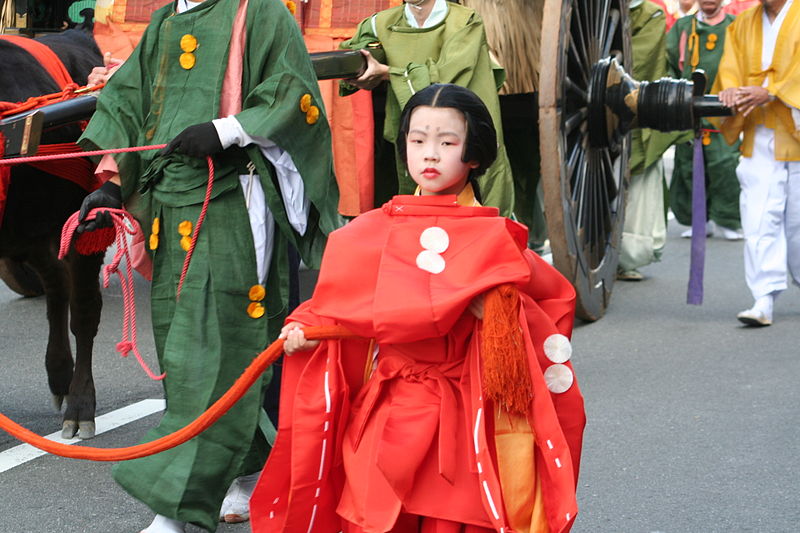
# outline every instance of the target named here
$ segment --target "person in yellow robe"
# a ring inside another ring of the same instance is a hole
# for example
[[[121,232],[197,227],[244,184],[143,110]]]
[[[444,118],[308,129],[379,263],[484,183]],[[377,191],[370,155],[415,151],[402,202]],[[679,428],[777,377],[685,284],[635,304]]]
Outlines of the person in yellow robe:
[[[723,103],[735,110],[734,116],[721,121],[720,127],[728,143],[734,143],[743,134],[741,150],[743,156],[737,168],[737,175],[741,185],[740,208],[744,234],[745,278],[755,301],[752,307],[739,313],[736,318],[748,326],[769,326],[772,322],[774,300],[787,286],[787,267],[796,285],[800,285],[800,56],[796,52],[800,46],[800,0],[761,0],[760,4],[741,14],[727,30],[724,50],[714,88]]]

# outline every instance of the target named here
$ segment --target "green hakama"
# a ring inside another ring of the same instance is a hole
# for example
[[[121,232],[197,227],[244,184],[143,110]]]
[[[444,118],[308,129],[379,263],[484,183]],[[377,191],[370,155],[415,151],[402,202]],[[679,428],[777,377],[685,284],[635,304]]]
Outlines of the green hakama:
[[[145,436],[146,442],[170,433],[190,423],[229,388],[250,362],[276,337],[288,309],[288,243],[293,244],[310,267],[318,264],[327,234],[339,224],[336,209],[338,194],[332,172],[331,140],[314,73],[296,23],[281,1],[249,1],[242,72],[242,111],[234,116],[250,136],[269,139],[290,154],[302,178],[311,205],[307,229],[301,236],[289,224],[274,170],[257,146],[232,147],[214,157],[215,180],[211,199],[179,299],[176,290],[184,261],[186,225],[198,223],[209,174],[205,161],[177,154],[159,158],[156,152],[130,153],[117,158],[126,206],[137,214],[150,243],[153,262],[152,319],[156,348],[164,379],[167,410],[158,425]],[[176,15],[172,4],[156,11],[133,56],[114,75],[98,100],[97,111],[80,142],[86,147],[112,148],[167,143],[186,127],[218,118],[223,79],[228,65],[229,40],[239,0],[207,0],[191,10]],[[215,531],[223,498],[233,478],[260,470],[269,448],[259,429],[263,389],[269,381],[269,371],[219,422],[191,441],[157,455],[117,464],[113,477],[127,491],[159,514]],[[253,162],[275,222],[272,258],[265,283],[258,280],[252,232],[239,178]],[[316,122],[300,109],[300,99],[306,94],[321,111]],[[181,39],[188,35],[196,38],[196,49],[187,53]]]

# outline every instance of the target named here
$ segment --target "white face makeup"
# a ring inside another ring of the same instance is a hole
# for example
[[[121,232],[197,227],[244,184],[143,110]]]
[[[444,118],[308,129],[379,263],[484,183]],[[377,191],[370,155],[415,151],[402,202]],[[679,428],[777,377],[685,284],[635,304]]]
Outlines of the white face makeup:
[[[461,112],[453,108],[438,108],[427,106],[420,106],[413,111],[410,119],[409,130],[406,140],[407,165],[410,176],[420,186],[423,195],[458,194],[465,186],[470,170],[478,166],[477,162],[462,162],[466,142],[467,130],[466,120]]]

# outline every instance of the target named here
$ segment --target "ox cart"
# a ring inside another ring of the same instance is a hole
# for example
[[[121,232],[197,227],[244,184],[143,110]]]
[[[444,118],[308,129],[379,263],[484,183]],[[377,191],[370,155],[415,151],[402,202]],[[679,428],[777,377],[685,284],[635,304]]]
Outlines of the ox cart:
[[[705,78],[699,72],[692,81],[667,79],[641,83],[629,77],[632,59],[626,0],[520,0],[531,15],[525,22],[531,29],[527,36],[538,53],[528,67],[536,70],[537,83],[532,96],[538,109],[538,135],[530,136],[531,149],[538,149],[541,157],[540,176],[544,194],[544,210],[555,267],[573,283],[578,295],[577,316],[590,322],[600,318],[608,305],[616,276],[625,207],[626,190],[630,176],[628,163],[631,128],[646,127],[663,131],[690,130],[696,128],[701,117],[730,114],[714,96],[704,96]],[[95,96],[88,95],[0,122],[6,141],[6,154],[29,155],[36,153],[37,130],[88,117],[93,109]],[[344,78],[354,76],[362,66],[363,57],[356,53],[343,51],[311,55],[320,78]],[[0,276],[13,290],[35,292],[21,265],[6,265],[0,271]],[[502,2],[464,2],[480,10],[480,5]]]

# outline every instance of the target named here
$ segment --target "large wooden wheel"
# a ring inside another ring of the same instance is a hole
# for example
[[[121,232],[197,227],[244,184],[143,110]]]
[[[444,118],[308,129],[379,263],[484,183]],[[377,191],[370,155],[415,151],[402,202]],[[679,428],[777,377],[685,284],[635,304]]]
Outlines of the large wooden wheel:
[[[606,146],[595,147],[596,143],[590,143],[590,124],[596,125],[589,103],[600,88],[596,65],[599,60],[613,55],[628,71],[632,57],[627,15],[627,0],[545,0],[542,25],[539,106],[541,164],[546,218],[555,267],[573,283],[578,295],[577,315],[584,320],[594,321],[602,316],[609,301],[616,274],[624,214],[625,194],[628,179],[629,135],[617,135]]]

